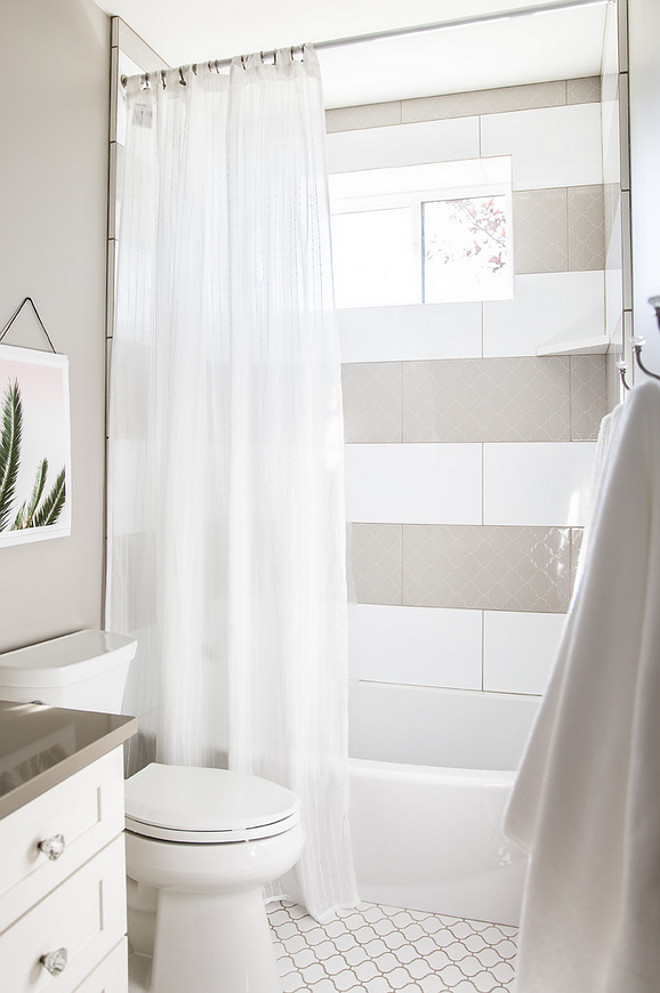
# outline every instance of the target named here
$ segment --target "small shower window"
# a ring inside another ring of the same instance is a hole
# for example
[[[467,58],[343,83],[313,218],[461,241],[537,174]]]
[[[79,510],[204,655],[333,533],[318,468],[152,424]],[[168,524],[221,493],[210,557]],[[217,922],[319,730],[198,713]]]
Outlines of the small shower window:
[[[491,300],[511,296],[511,269],[508,244],[507,199],[503,193],[491,196],[466,197],[426,202],[422,204],[423,277],[423,302],[442,302],[450,299],[471,300]]]
[[[506,299],[513,297],[513,276],[511,230],[511,158],[495,158],[369,170],[331,175],[333,258],[336,303],[338,307],[368,307],[407,304]]]

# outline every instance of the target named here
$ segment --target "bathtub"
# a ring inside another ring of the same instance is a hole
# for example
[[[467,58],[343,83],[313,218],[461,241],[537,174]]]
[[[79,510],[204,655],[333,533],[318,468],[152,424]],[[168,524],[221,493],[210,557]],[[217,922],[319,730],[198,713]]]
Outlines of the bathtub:
[[[538,706],[538,698],[364,682],[350,686],[350,825],[360,898],[364,901],[510,925],[518,925],[527,859],[523,852],[503,835],[501,821],[520,757]]]

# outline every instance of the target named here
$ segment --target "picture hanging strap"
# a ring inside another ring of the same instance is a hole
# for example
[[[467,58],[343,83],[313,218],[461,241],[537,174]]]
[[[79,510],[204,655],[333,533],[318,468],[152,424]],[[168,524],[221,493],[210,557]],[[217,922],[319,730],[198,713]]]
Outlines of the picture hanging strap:
[[[43,321],[31,297],[25,297],[9,320],[5,325],[0,332],[0,344],[18,317],[25,305],[29,302],[53,353],[58,354]]]

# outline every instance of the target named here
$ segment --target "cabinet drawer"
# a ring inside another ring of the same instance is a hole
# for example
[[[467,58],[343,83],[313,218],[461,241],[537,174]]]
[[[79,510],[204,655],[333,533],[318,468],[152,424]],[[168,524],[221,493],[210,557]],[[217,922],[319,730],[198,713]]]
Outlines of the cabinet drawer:
[[[0,926],[0,933],[71,874],[123,830],[123,764],[122,748],[117,748],[0,821]],[[51,861],[39,848],[40,842],[58,835],[63,835],[65,846],[60,856]]]
[[[127,993],[128,985],[128,968],[127,963],[128,950],[127,941],[125,937],[82,983],[76,987],[74,993]]]
[[[121,940],[126,931],[124,839],[121,835],[0,936],[0,960],[2,964],[2,988],[13,993],[72,993]],[[65,968],[58,975],[51,975],[40,961],[43,956],[59,949],[66,949],[67,960]]]

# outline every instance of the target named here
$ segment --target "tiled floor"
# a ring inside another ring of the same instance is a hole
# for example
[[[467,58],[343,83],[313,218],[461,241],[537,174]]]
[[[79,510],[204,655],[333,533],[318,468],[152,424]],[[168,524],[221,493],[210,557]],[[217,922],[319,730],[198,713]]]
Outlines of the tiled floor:
[[[341,911],[336,919],[321,926],[296,905],[278,902],[269,908],[269,917],[274,933],[284,993],[402,993],[510,993],[514,975],[513,962],[516,952],[516,928],[370,904],[360,904],[357,909]]]

